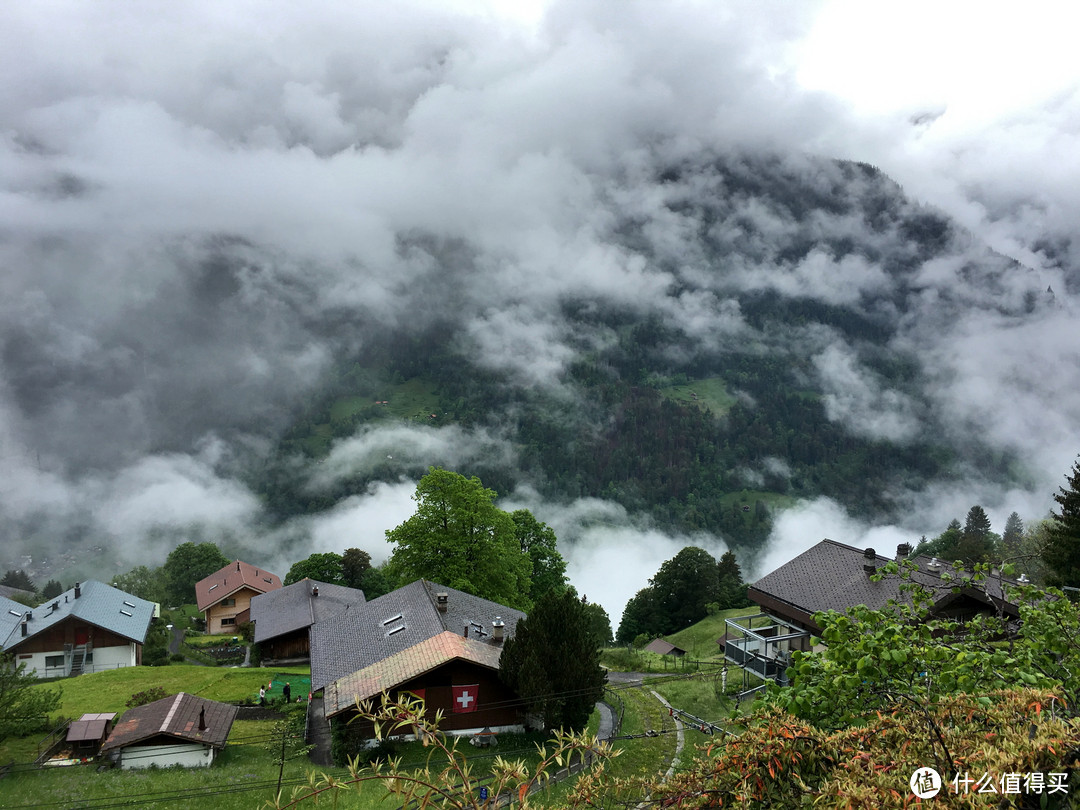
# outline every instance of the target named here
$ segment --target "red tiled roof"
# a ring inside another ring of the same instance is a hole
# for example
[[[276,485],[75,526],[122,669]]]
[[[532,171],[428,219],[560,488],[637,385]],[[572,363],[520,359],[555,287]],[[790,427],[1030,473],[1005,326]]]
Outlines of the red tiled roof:
[[[196,583],[196,593],[198,610],[203,611],[244,587],[251,589],[259,593],[265,593],[279,588],[283,585],[279,576],[241,561],[237,560]]]
[[[432,670],[452,660],[461,659],[498,671],[502,648],[449,631],[445,631],[330,684],[325,691],[325,714],[330,716],[353,707],[358,700],[365,700],[395,686]]]

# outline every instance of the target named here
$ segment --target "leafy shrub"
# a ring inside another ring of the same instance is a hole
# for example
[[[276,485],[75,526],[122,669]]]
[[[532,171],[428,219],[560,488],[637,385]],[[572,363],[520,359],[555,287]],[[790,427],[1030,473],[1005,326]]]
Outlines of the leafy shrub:
[[[125,704],[128,708],[132,708],[144,705],[166,697],[167,694],[163,687],[154,687],[135,693]]]

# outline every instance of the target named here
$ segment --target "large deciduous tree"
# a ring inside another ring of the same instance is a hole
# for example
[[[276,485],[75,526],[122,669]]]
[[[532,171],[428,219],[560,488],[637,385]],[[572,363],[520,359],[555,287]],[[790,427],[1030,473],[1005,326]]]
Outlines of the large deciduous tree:
[[[292,565],[283,581],[283,585],[289,585],[306,578],[322,582],[334,584],[344,584],[344,575],[342,559],[342,555],[332,552],[316,553]]]
[[[196,543],[188,541],[179,545],[169,554],[162,568],[164,577],[166,598],[174,605],[195,603],[195,583],[221,569],[231,562],[215,544],[208,542]]]
[[[517,623],[514,636],[506,641],[500,660],[500,678],[521,696],[531,711],[541,716],[547,730],[583,730],[594,705],[602,697],[606,674],[600,666],[596,639],[585,604],[571,591],[548,591],[541,596],[527,617]]]
[[[563,590],[566,586],[566,564],[557,548],[557,540],[554,531],[544,523],[537,520],[528,509],[520,509],[511,513],[516,535],[522,552],[528,555],[531,562],[530,587],[529,598],[535,602],[540,596],[550,590]]]
[[[159,603],[165,601],[166,595],[165,577],[163,568],[150,568],[146,566],[137,566],[126,573],[117,575],[108,583],[116,588],[146,600]]]
[[[718,563],[706,550],[692,546],[688,546],[679,551],[674,558],[664,562],[651,582],[656,592],[658,601],[664,606],[668,621],[665,633],[675,632],[703,619],[707,614],[706,604],[718,601]]]
[[[424,578],[515,608],[528,610],[532,561],[521,549],[511,516],[495,506],[496,492],[484,487],[479,479],[432,467],[419,483],[413,497],[417,502],[417,513],[385,535],[395,546],[386,568],[388,577],[398,585]]]
[[[1068,487],[1059,487],[1058,492],[1053,496],[1058,506],[1057,510],[1052,511],[1047,541],[1043,553],[1044,560],[1050,569],[1048,580],[1051,584],[1073,586],[1080,586],[1080,460],[1076,460],[1070,473],[1066,476]]]

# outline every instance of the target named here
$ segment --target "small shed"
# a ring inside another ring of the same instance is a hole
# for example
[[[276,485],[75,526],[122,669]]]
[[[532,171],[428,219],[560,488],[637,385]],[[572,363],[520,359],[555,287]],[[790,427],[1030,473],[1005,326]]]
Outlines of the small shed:
[[[102,754],[112,756],[124,770],[158,766],[208,767],[223,748],[238,711],[236,706],[209,700],[183,692],[129,710],[116,725],[101,749]]]
[[[66,742],[70,748],[72,758],[82,760],[91,759],[97,756],[112,728],[112,721],[116,718],[116,713],[87,713],[71,723],[66,736]]]
[[[686,655],[687,651],[661,638],[659,638],[652,641],[644,647],[645,650],[651,652],[662,655],[669,655],[675,657],[681,657]]]

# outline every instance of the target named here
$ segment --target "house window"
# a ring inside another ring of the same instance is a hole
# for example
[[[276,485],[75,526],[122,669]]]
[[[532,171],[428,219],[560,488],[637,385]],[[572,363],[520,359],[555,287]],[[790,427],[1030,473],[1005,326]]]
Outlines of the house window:
[[[236,624],[236,617],[228,617],[226,618],[222,618],[221,621],[222,626],[230,626]]]
[[[45,661],[45,667],[63,667],[65,663],[64,659],[64,655],[56,655],[46,656]]]
[[[227,598],[221,601],[221,605],[224,607],[231,607],[236,605],[236,601],[235,598]]]

